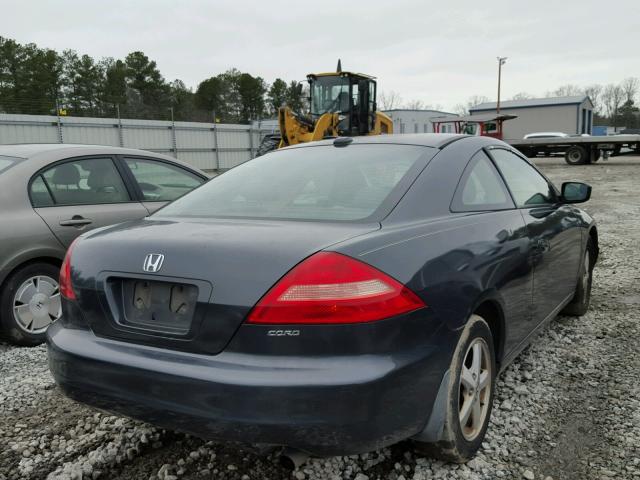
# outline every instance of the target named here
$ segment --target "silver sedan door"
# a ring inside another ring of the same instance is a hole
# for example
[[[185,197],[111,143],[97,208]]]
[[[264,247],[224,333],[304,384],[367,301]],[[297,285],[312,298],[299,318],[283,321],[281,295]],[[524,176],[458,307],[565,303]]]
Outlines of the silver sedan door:
[[[145,217],[148,213],[143,205],[133,199],[114,163],[114,159],[109,156],[77,158],[57,163],[41,172],[30,184],[30,193],[36,213],[41,216],[61,243],[66,247],[79,235],[88,230],[129,220]]]

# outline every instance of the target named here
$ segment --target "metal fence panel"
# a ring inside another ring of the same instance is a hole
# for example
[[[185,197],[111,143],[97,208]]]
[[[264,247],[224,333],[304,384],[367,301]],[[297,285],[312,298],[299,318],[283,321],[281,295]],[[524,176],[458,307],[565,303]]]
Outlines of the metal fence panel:
[[[157,149],[172,150],[172,132],[168,125],[163,127],[153,126],[145,124],[139,125],[133,125],[129,124],[123,124],[123,143],[125,147],[145,149],[146,150]]]
[[[157,120],[75,117],[64,117],[33,115],[0,114],[0,144],[23,143],[76,143],[109,145],[135,148],[172,155],[202,169],[211,171],[228,169],[253,158],[263,135],[273,132],[272,126],[256,124],[252,125],[219,124],[190,122],[174,122]]]
[[[248,160],[248,153],[244,151],[235,151],[224,151],[220,152],[220,169],[223,170],[227,169],[232,168]]]
[[[79,143],[103,145],[119,146],[119,138],[118,125],[111,122],[80,122],[79,119],[65,119],[62,129],[63,139],[63,143]]]
[[[187,127],[177,126],[175,131],[177,148],[188,148],[209,149],[211,150],[215,148],[215,135],[212,127],[205,126],[200,128],[194,127]]]
[[[221,128],[219,131],[219,137],[220,141],[219,148],[224,149],[248,149],[250,146],[248,135],[248,129],[239,129]]]
[[[4,115],[0,114],[0,144],[31,143],[59,143],[57,124],[54,123],[56,117],[38,116],[33,116],[33,119],[29,119],[27,115]],[[19,117],[14,119],[6,117]]]
[[[178,152],[177,158],[194,166],[203,170],[210,171],[218,170],[218,166],[216,164],[215,156],[212,151],[184,151],[179,149]]]

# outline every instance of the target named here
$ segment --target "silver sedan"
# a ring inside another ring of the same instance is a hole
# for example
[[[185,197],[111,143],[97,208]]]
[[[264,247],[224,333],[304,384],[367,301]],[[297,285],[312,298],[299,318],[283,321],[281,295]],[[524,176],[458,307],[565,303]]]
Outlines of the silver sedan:
[[[0,335],[9,342],[20,345],[35,345],[44,342],[47,327],[62,315],[58,283],[59,269],[67,247],[77,236],[90,229],[144,217],[203,183],[207,178],[203,172],[170,157],[145,151],[104,146],[43,144],[0,145]]]

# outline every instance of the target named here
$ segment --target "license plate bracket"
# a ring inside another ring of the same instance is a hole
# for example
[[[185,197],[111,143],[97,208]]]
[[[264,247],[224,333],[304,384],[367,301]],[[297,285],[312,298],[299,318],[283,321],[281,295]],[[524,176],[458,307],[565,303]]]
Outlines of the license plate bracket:
[[[198,287],[194,285],[142,279],[120,279],[121,305],[123,314],[119,319],[119,323],[125,326],[156,332],[178,335],[184,335],[189,332],[194,315],[198,297]]]

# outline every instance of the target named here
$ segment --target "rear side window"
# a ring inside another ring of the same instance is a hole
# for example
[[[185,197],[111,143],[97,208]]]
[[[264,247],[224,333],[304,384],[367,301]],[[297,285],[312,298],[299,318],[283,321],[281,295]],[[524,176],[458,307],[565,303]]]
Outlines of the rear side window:
[[[340,148],[332,146],[309,147],[278,151],[250,161],[214,178],[202,187],[186,195],[158,212],[159,216],[187,216],[290,219],[343,221],[364,219],[373,215],[397,187],[402,190],[402,180],[411,174],[411,170],[421,156],[427,154],[429,148],[409,145],[386,145],[358,144]]]
[[[172,201],[184,195],[203,183],[203,179],[182,168],[163,162],[145,159],[131,158],[124,158],[127,165],[141,189],[145,201]]]
[[[44,180],[41,175],[40,175],[33,180],[30,189],[30,196],[34,207],[38,207],[53,206],[54,202]]]
[[[509,209],[515,207],[503,182],[491,161],[484,152],[480,151],[473,156],[463,173],[452,202],[452,211],[488,211]]]
[[[491,153],[511,192],[516,203],[519,208],[524,208],[553,203],[557,200],[553,187],[549,183],[537,170],[526,161],[508,150],[500,149],[492,149]]]
[[[93,158],[70,161],[56,165],[44,171],[30,185],[30,195],[35,206],[48,206],[44,190],[48,192],[54,205],[71,205],[116,203],[129,202],[130,198],[122,179],[111,158]]]

